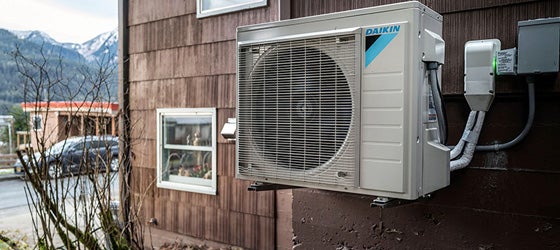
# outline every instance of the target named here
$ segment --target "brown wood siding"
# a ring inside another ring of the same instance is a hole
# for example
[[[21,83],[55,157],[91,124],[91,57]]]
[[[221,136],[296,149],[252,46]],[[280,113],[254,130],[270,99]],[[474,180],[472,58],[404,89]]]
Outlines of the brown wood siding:
[[[373,197],[309,189],[293,189],[293,215],[294,242],[299,245],[299,249],[545,249],[560,249],[560,198],[559,194],[560,172],[557,159],[560,134],[560,74],[555,78],[541,78],[536,85],[536,114],[532,129],[524,140],[513,148],[496,152],[478,152],[469,166],[465,169],[451,173],[451,185],[434,193],[431,198],[392,208],[369,208]],[[443,67],[443,84],[449,127],[449,144],[456,143],[460,137],[470,110],[461,94],[463,89],[463,44],[469,40],[496,38],[501,40],[503,49],[515,47],[517,43],[517,21],[560,16],[560,0],[527,1],[521,0],[475,0],[471,1],[447,0],[421,0],[425,4],[444,16],[443,30],[446,47],[446,61]],[[509,77],[498,77],[496,84],[496,98],[485,119],[479,143],[484,145],[498,142],[502,143],[515,138],[525,125],[527,110],[526,86],[523,77]],[[292,0],[291,17],[301,17],[391,3],[401,1],[327,0]]]
[[[405,2],[401,0],[349,0],[345,1],[331,0],[297,0],[291,2],[291,17],[296,18],[309,16],[336,12],[355,9],[402,2]],[[503,7],[516,4],[534,2],[540,2],[537,0],[495,0],[491,1],[485,0],[471,0],[467,1],[447,0],[418,0],[422,3],[441,14],[446,14],[454,12],[464,12],[479,9],[483,9],[495,7]]]
[[[275,198],[271,192],[252,193],[245,191],[250,182],[235,179],[235,145],[218,136],[217,162],[218,195],[214,196],[156,188],[156,108],[217,107],[218,132],[227,118],[235,116],[235,30],[237,26],[278,20],[278,0],[269,0],[269,6],[200,19],[196,19],[196,0],[130,0],[130,71],[133,169],[132,178],[133,200],[142,206],[141,213],[146,221],[153,217],[159,220],[157,229],[254,249],[274,249],[275,219]],[[535,125],[528,138],[519,146],[511,150],[495,153],[478,154],[469,168],[452,175],[452,185],[436,194],[433,199],[391,209],[368,208],[372,197],[305,189],[294,189],[293,225],[296,235],[293,241],[303,243],[299,249],[366,248],[376,249],[383,248],[439,249],[458,248],[473,249],[558,247],[560,200],[556,194],[559,183],[555,144],[560,136],[558,94],[560,90],[560,77],[555,84],[537,85],[538,105]],[[455,96],[463,93],[463,45],[468,40],[491,38],[500,38],[503,49],[517,45],[517,21],[545,17],[560,16],[560,1],[556,0],[464,0],[421,0],[427,5],[444,16],[444,38],[446,42],[446,63],[443,69],[443,90],[446,95],[450,128],[450,141],[456,141],[462,131],[468,111],[464,99]],[[524,82],[507,76],[497,80],[497,99],[488,115],[481,143],[510,140],[523,127],[526,106]],[[290,7],[291,17],[295,18],[399,2],[399,0],[292,0]]]
[[[149,98],[132,98],[130,106],[134,110],[153,110],[159,107],[184,106],[188,105],[191,107],[209,107],[217,105],[224,108],[235,108],[235,73],[231,74],[226,74],[211,76],[200,76],[184,78],[177,78],[158,80],[151,80],[131,82],[131,96],[142,96],[146,97],[146,94],[150,94]]]
[[[155,21],[131,27],[131,40],[130,49],[131,53],[136,53],[180,47],[235,40],[236,32],[237,27],[255,23],[259,20],[275,21],[277,13],[276,2],[274,8],[268,8],[264,9],[260,8],[200,19],[196,19],[196,13],[188,14]]]
[[[135,54],[131,54],[130,80],[134,82],[139,81],[169,79],[174,79],[184,77],[206,76],[228,74],[235,74],[235,40],[220,42],[167,49]]]
[[[162,0],[158,1],[142,0],[130,0],[129,6],[129,25],[133,26],[136,25],[155,21],[188,14],[196,13],[196,1],[174,0]]]
[[[235,35],[237,26],[278,20],[277,0],[269,0],[268,6],[200,19],[196,19],[196,1],[172,0],[157,1],[141,0],[130,0],[130,7],[130,103],[132,126],[131,134],[133,178],[132,191],[136,201],[142,201],[142,214],[147,222],[151,218],[158,219],[158,229],[208,240],[227,243],[249,249],[273,249],[275,237],[275,198],[273,192],[247,192],[250,182],[235,179],[235,145],[220,137],[219,132],[228,117],[235,117],[235,56],[236,52]],[[156,171],[156,108],[194,108],[198,107],[217,107],[217,130],[218,134],[217,159],[217,196],[157,188],[155,183]]]

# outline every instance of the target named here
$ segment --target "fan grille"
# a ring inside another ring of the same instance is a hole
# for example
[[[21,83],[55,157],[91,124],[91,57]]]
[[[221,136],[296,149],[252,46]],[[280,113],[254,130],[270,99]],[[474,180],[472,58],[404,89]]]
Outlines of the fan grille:
[[[354,34],[243,46],[239,47],[238,102],[238,171],[243,174],[264,177],[331,183],[337,178],[355,176],[355,133],[353,126],[354,113],[356,46]]]

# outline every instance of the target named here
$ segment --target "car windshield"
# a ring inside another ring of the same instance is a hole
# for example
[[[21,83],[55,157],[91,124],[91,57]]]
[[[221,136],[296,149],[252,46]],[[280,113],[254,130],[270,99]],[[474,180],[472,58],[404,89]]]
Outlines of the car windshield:
[[[66,150],[71,147],[74,143],[71,143],[74,141],[68,140],[63,140],[51,146],[48,151],[52,154],[56,154],[60,153],[64,150]]]

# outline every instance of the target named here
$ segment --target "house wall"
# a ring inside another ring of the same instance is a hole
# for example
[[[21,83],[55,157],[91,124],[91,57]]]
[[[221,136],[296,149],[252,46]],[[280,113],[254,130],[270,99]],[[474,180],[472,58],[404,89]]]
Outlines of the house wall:
[[[218,134],[217,159],[217,196],[165,189],[156,187],[156,108],[190,108],[213,107],[217,108],[217,128],[218,133],[228,118],[235,117],[236,27],[244,25],[278,20],[277,0],[269,0],[268,6],[200,19],[196,18],[196,1],[172,0],[159,1],[145,0],[129,0],[129,12],[130,94],[131,139],[133,200],[141,202],[143,219],[147,221],[151,218],[157,219],[158,224],[152,226],[159,230],[152,237],[172,242],[181,235],[238,246],[249,249],[273,249],[277,241],[275,202],[283,198],[272,191],[264,192],[247,192],[250,182],[235,179],[235,144],[226,141]],[[291,219],[282,220],[290,226]],[[280,215],[292,215],[281,210]],[[166,238],[165,234],[174,235]]]
[[[58,123],[57,114],[52,112],[37,111],[35,112],[31,112],[30,119],[30,123],[31,147],[35,150],[47,148],[54,143],[58,142]],[[35,130],[33,127],[33,117],[36,115],[41,116],[41,129]]]
[[[51,111],[36,110],[30,112],[30,140],[31,146],[35,151],[45,149],[67,137],[63,132],[64,128],[64,124],[59,124],[59,112]],[[38,130],[33,129],[33,115],[39,115],[43,118],[41,124],[42,128]]]
[[[293,189],[293,227],[297,249],[344,248],[353,249],[560,249],[560,170],[557,155],[560,136],[560,75],[550,77],[539,78],[536,87],[536,115],[533,127],[527,138],[516,147],[498,152],[478,152],[468,168],[452,173],[450,186],[433,194],[431,198],[391,208],[371,208],[370,203],[374,197],[308,189]],[[446,60],[443,69],[443,90],[449,125],[449,144],[456,143],[462,132],[469,110],[462,95],[463,83],[463,45],[468,40],[495,38],[501,39],[503,49],[517,46],[517,22],[521,20],[560,16],[560,1],[554,0],[533,1],[515,0],[486,1],[424,0],[423,3],[444,16],[443,32],[446,43]],[[527,114],[526,86],[523,77],[498,77],[496,84],[496,98],[486,118],[479,144],[509,141],[516,136],[523,128]],[[291,2],[291,18],[308,16],[390,3],[398,1],[370,1],[300,0]]]
[[[156,108],[173,108],[217,107],[218,132],[227,118],[235,116],[235,28],[241,25],[279,20],[277,1],[270,0],[267,7],[241,11],[197,20],[195,1],[171,0],[158,1],[129,0],[129,23],[131,142],[133,199],[142,204],[141,216],[146,220],[157,218],[153,237],[174,241],[174,237],[187,236],[254,249],[291,249],[291,233],[298,249],[344,248],[355,249],[396,249],[405,248],[462,249],[525,248],[529,249],[560,248],[560,170],[556,159],[560,134],[560,78],[539,79],[537,86],[537,108],[534,126],[527,138],[515,148],[499,152],[477,153],[472,164],[466,169],[452,173],[450,186],[433,194],[431,198],[392,208],[370,208],[370,202],[375,197],[308,189],[256,192],[246,192],[249,182],[234,179],[235,145],[219,138],[218,145],[218,194],[214,196],[163,189],[155,187],[156,167]],[[446,42],[446,62],[443,68],[443,88],[449,124],[449,142],[454,144],[459,138],[469,112],[463,93],[463,44],[470,39],[500,38],[503,48],[515,47],[517,43],[517,21],[545,17],[560,16],[560,2],[556,0],[505,0],[491,1],[421,0],[425,4],[444,15],[444,38]],[[496,82],[497,97],[487,117],[480,140],[481,144],[506,141],[514,137],[523,128],[527,111],[525,83],[522,78],[500,77]],[[398,2],[394,0],[299,0],[287,2],[288,11],[282,13],[282,17],[294,18]]]

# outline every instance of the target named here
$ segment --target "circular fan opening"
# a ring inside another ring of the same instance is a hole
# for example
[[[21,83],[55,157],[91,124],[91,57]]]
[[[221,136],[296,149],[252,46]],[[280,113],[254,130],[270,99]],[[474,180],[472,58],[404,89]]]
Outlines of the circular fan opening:
[[[341,69],[331,57],[317,49],[309,47],[293,47],[291,48],[271,48],[267,53],[263,54],[251,72],[251,90],[252,94],[250,115],[252,123],[251,130],[251,138],[258,154],[262,156],[268,161],[284,168],[307,170],[318,168],[329,161],[339,152],[345,141],[350,128],[352,113],[352,103],[351,92],[346,78]]]

